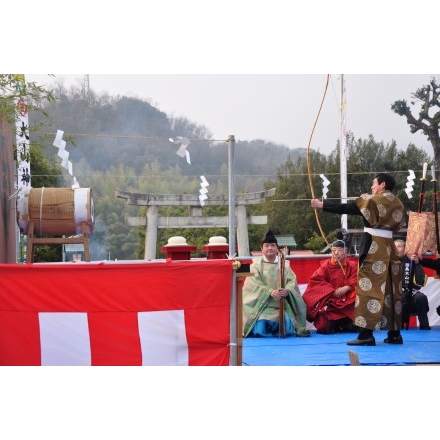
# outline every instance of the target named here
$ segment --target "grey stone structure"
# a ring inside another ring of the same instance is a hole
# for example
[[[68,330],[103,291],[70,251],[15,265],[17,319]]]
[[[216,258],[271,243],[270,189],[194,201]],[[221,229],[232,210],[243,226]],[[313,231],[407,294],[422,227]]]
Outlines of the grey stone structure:
[[[156,259],[157,233],[157,228],[200,228],[229,227],[229,217],[203,217],[198,195],[184,194],[180,195],[141,193],[136,193],[121,191],[116,191],[116,197],[126,199],[127,204],[139,206],[147,206],[146,217],[126,217],[126,224],[133,227],[146,226],[145,260]],[[246,205],[259,204],[275,194],[276,188],[265,191],[250,193],[241,193],[236,195],[235,210],[238,256],[250,256],[248,233],[248,224],[267,224],[267,216],[247,216]],[[188,206],[190,217],[158,217],[158,206]],[[204,206],[224,206],[229,204],[228,195],[215,195],[210,194]]]

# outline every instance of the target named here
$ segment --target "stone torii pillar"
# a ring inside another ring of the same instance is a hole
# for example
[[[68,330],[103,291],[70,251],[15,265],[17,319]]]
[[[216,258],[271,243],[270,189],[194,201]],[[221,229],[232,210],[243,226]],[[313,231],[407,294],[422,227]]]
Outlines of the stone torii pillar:
[[[127,204],[139,206],[147,206],[146,217],[126,217],[126,224],[133,227],[146,226],[145,260],[156,259],[157,228],[218,228],[229,228],[229,217],[203,217],[199,199],[199,195],[174,195],[143,193],[136,193],[121,191],[116,191],[116,197],[126,199]],[[241,193],[236,195],[236,201],[235,212],[237,224],[237,238],[238,256],[250,256],[248,233],[248,224],[267,224],[267,216],[247,216],[246,205],[260,204],[275,194],[276,188],[265,191],[250,193]],[[190,217],[158,217],[158,206],[189,206]],[[205,202],[205,206],[224,206],[229,204],[228,195],[210,195]]]

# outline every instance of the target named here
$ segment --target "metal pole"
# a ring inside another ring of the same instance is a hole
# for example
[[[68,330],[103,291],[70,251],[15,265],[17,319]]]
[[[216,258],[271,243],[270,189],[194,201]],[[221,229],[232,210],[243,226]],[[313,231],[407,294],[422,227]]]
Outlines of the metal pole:
[[[229,257],[232,258],[235,254],[235,240],[236,236],[235,227],[235,160],[235,135],[230,135],[228,139],[228,154],[229,176]],[[237,310],[236,273],[235,268],[232,272],[231,287],[230,329],[230,366],[237,366]]]
[[[344,76],[342,73],[341,78],[341,126],[340,149],[340,159],[341,181],[341,203],[347,203],[347,156],[346,133],[346,125],[345,116],[346,108],[345,87],[345,83]],[[345,214],[341,216],[341,227],[347,230],[347,215]]]
[[[235,245],[236,239],[235,224],[236,220],[235,215],[235,153],[235,135],[230,135],[228,139],[228,157],[229,179],[229,256],[232,257],[235,253]]]

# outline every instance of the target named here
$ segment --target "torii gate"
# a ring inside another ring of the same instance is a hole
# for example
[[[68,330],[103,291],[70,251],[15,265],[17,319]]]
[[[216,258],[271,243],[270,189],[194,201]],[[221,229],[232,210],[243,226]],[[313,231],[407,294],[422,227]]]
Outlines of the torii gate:
[[[127,204],[139,206],[147,206],[146,217],[126,217],[126,224],[133,227],[146,226],[145,260],[156,259],[157,233],[157,228],[200,228],[229,227],[229,217],[203,217],[199,199],[199,195],[174,195],[143,193],[136,193],[121,191],[116,191],[116,197],[127,199]],[[246,205],[259,204],[275,194],[276,187],[266,191],[236,194],[237,245],[238,249],[238,256],[250,256],[247,224],[267,224],[267,216],[247,216]],[[190,217],[164,217],[158,218],[158,206],[188,206]],[[211,206],[224,206],[230,204],[228,195],[210,195],[204,204]]]

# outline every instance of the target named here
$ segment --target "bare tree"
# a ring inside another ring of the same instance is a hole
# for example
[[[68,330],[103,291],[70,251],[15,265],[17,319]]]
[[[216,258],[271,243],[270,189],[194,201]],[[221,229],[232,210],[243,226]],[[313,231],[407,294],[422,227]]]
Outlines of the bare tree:
[[[392,104],[391,109],[400,116],[406,116],[407,122],[410,126],[411,133],[415,133],[421,130],[427,137],[433,147],[434,155],[437,169],[440,164],[440,135],[439,131],[440,115],[440,103],[439,99],[440,91],[440,86],[436,81],[435,77],[432,77],[429,84],[424,86],[410,96],[415,100],[410,103],[413,107],[417,102],[421,107],[418,118],[414,117],[405,100],[396,101]]]

